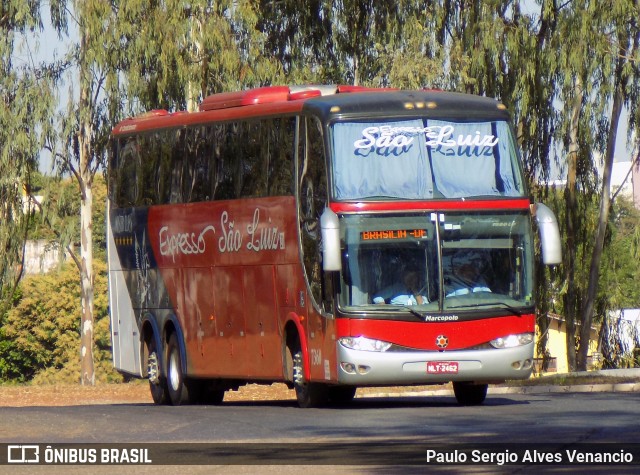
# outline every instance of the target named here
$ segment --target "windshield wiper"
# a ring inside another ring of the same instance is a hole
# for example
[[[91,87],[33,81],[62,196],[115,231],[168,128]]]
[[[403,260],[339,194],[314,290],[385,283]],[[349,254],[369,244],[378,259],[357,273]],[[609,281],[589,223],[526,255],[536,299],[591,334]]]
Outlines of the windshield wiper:
[[[412,306],[406,305],[402,307],[408,310],[414,315],[418,317],[424,321],[425,315],[412,308]]]
[[[419,317],[420,319],[424,320],[424,315],[418,311],[412,308],[414,306],[408,305],[388,304],[383,306],[379,305],[374,306],[376,310],[389,310],[398,311],[407,310],[415,316]]]
[[[492,306],[501,306],[511,311],[515,315],[522,316],[524,313],[516,308],[504,302],[500,301],[494,302],[485,302],[473,304],[469,304],[447,307],[447,309],[473,308]]]

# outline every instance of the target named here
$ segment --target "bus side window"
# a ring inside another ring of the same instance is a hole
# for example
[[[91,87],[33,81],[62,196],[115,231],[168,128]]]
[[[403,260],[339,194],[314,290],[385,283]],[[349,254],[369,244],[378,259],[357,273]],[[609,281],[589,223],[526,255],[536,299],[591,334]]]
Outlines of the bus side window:
[[[117,163],[117,183],[115,192],[116,202],[119,207],[131,207],[136,203],[138,195],[138,187],[139,183],[136,175],[137,169],[137,162],[139,161],[138,144],[136,137],[132,137],[121,141]]]
[[[237,140],[233,140],[239,132],[237,123],[230,123],[226,124],[222,124],[221,139],[221,163],[220,168],[222,176],[220,191],[220,195],[215,198],[225,200],[238,198],[238,184],[242,177],[240,175],[240,166],[239,153],[241,153],[237,146]]]
[[[268,161],[268,196],[284,196],[294,194],[293,183],[293,165],[295,120],[292,118],[275,119],[271,122],[268,135],[269,154]]]
[[[118,153],[120,142],[115,140],[111,142],[111,146],[109,150],[108,161],[108,173],[107,177],[108,189],[108,196],[112,203],[114,203],[117,207],[116,198],[116,194],[118,187],[118,175],[117,171],[118,157]]]
[[[140,155],[139,166],[137,170],[137,178],[140,190],[137,199],[137,206],[149,206],[157,202],[156,182],[159,169],[160,133],[155,133],[146,135],[140,137],[141,146],[140,147]]]
[[[209,157],[212,144],[208,140],[206,129],[203,127],[194,127],[187,130],[185,145],[185,158],[183,180],[184,189],[183,194],[184,202],[189,202],[206,201],[210,199],[209,174],[210,161]]]
[[[239,183],[240,193],[239,198],[258,197],[262,197],[266,196],[266,189],[267,177],[265,171],[267,150],[262,150],[266,145],[265,128],[262,121],[248,121],[241,124],[242,128],[242,133],[239,140],[240,154],[240,172]]]
[[[153,185],[156,194],[155,199],[156,204],[165,204],[169,202],[171,188],[172,166],[173,166],[171,148],[173,143],[172,136],[175,133],[172,131],[159,132],[156,139],[157,153],[157,170],[156,181]]]
[[[169,137],[169,140],[173,142],[173,151],[171,155],[171,166],[170,171],[171,181],[169,203],[183,203],[183,191],[184,157],[185,149],[184,145],[185,139],[183,130],[178,131],[173,131]]]
[[[229,192],[225,190],[229,189],[229,171],[226,167],[226,130],[227,128],[225,124],[215,124],[209,129],[208,138],[209,142],[212,143],[211,170],[212,175],[211,190],[211,198],[215,200],[225,199],[229,196]]]

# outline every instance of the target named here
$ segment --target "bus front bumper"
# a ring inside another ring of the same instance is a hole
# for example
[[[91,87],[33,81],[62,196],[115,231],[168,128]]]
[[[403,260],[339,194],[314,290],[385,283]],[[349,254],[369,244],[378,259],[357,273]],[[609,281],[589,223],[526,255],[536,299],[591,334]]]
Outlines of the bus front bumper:
[[[362,386],[420,384],[433,384],[455,381],[484,382],[497,382],[509,379],[527,379],[532,373],[534,343],[524,345],[512,348],[452,351],[441,352],[401,351],[388,351],[382,352],[354,350],[337,343],[338,367],[338,380],[340,384]]]

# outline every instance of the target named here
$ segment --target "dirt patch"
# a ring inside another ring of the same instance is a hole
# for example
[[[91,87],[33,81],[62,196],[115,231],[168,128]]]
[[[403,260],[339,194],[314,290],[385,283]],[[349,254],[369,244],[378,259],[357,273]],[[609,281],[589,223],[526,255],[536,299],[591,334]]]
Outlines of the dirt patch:
[[[99,384],[93,387],[70,384],[48,385],[32,385],[0,386],[0,407],[47,406],[65,406],[78,405],[152,403],[148,383],[142,382],[119,384]],[[243,387],[238,391],[228,391],[225,395],[225,400],[229,401],[254,400],[278,400],[295,399],[295,394],[283,384],[275,384],[271,386],[251,385]]]
[[[152,403],[148,383],[141,381],[119,384],[99,384],[93,387],[70,384],[48,385],[0,385],[0,407],[51,406]],[[295,392],[283,384],[264,385],[250,384],[240,388],[236,391],[226,391],[224,401],[256,401],[289,400],[295,401]],[[387,396],[399,395],[405,392],[413,392],[431,389],[441,389],[445,386],[414,386],[410,387],[372,388],[359,388],[356,396],[383,393]]]

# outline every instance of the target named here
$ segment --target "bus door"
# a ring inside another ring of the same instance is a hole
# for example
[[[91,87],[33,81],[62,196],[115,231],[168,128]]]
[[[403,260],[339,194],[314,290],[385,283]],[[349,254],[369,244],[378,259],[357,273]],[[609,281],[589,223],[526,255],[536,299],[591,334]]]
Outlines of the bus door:
[[[304,324],[306,331],[309,355],[309,361],[312,379],[317,381],[331,379],[331,372],[335,365],[330,361],[335,342],[327,341],[328,332],[329,318],[322,310],[324,303],[323,271],[321,262],[320,233],[320,217],[328,203],[327,171],[321,123],[315,117],[300,120],[297,166],[299,234],[304,272],[306,283],[299,291],[297,306],[305,313]]]

